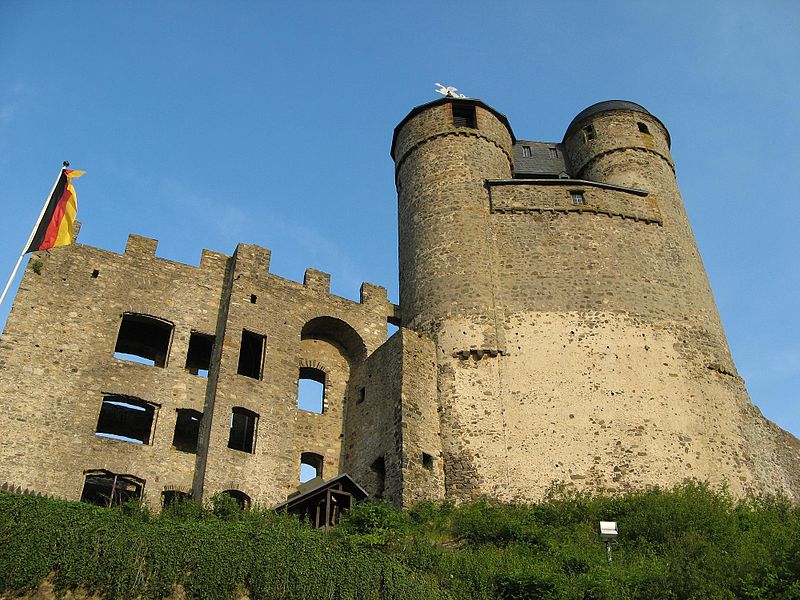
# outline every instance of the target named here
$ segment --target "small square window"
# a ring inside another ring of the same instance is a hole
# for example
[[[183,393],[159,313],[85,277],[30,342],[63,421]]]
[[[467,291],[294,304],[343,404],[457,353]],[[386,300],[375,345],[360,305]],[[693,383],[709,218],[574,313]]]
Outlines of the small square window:
[[[475,106],[471,105],[459,104],[453,103],[452,107],[453,125],[456,127],[477,128]]]
[[[585,198],[583,192],[573,191],[571,194],[572,205],[586,205]]]
[[[529,146],[522,146],[522,156],[525,157],[530,157],[532,156],[531,147]]]
[[[559,156],[557,148],[553,147],[549,147],[549,155],[551,159],[557,159]]]
[[[588,125],[583,128],[583,132],[585,141],[592,140],[596,138],[596,133],[595,129],[592,125]]]
[[[650,134],[649,129],[645,123],[639,122],[637,124],[639,132],[646,134]]]
[[[422,463],[423,467],[429,470],[433,470],[433,456],[427,453],[423,452],[422,455]]]
[[[256,304],[257,300],[257,295],[255,294],[251,294],[250,297],[250,303],[255,304]]]

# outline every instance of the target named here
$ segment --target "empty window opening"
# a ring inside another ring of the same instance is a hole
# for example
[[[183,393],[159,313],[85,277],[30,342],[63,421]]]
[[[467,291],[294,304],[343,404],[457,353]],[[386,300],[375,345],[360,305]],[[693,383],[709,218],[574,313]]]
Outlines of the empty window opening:
[[[190,409],[177,409],[177,416],[172,445],[178,451],[190,453],[196,453],[200,426],[202,417],[202,413],[198,411]]]
[[[152,366],[165,367],[167,359],[173,326],[170,322],[146,315],[126,313],[123,316],[115,348],[115,358],[148,364]]]
[[[243,492],[236,490],[230,489],[232,490],[226,490],[221,493],[231,496],[237,503],[240,509],[244,510],[249,508],[251,504],[251,500],[249,496]]]
[[[578,191],[573,191],[575,192],[571,192],[571,199],[573,205],[585,205],[585,199],[583,193]]]
[[[162,507],[168,507],[190,501],[192,497],[189,493],[176,490],[166,490],[162,492]]]
[[[592,140],[596,138],[596,134],[595,129],[593,125],[588,125],[583,128],[584,140],[587,141]]]
[[[554,147],[550,147],[549,150],[549,156],[551,159],[555,159],[559,158],[558,149]]]
[[[240,451],[250,453],[254,453],[254,441],[258,417],[257,413],[241,407],[234,407],[231,414],[229,438],[228,443],[229,448]]]
[[[433,455],[423,452],[422,455],[422,463],[423,467],[429,470],[433,470]]]
[[[532,157],[531,146],[527,146],[523,145],[522,148],[522,156],[525,157]]]
[[[452,103],[453,126],[458,127],[476,128],[476,114],[475,107],[471,105],[460,104]]]
[[[399,332],[399,326],[396,324],[387,321],[387,339],[394,335],[398,330]]]
[[[641,133],[650,134],[649,129],[645,123],[639,122],[637,123],[638,129]]]
[[[304,483],[317,477],[322,477],[324,460],[323,456],[315,453],[308,452],[304,452],[301,454],[300,477],[300,483]]]
[[[97,278],[99,275],[99,270],[96,269],[92,271],[91,277],[93,278]]]
[[[357,403],[359,404],[365,401],[366,397],[366,388],[362,386],[359,390]]]
[[[301,367],[299,372],[298,391],[298,398],[297,407],[303,410],[320,414],[324,412],[324,401],[326,377],[326,373],[322,370],[310,367]]]
[[[137,398],[118,395],[107,395],[103,399],[96,430],[97,436],[140,444],[149,444],[156,410],[156,406]]]
[[[87,471],[80,501],[106,507],[118,505],[131,500],[141,500],[145,481],[132,475],[118,474],[103,470]]]
[[[250,303],[255,304],[257,301],[257,295],[253,294],[251,294],[250,297]]]
[[[265,336],[243,329],[242,334],[237,373],[255,379],[262,379],[262,374],[265,341]]]
[[[212,351],[215,339],[214,335],[210,335],[192,331],[190,337],[186,363],[186,367],[192,374],[207,377],[210,366]]]
[[[385,472],[385,464],[384,457],[380,456],[371,464],[370,468],[375,478],[374,497],[379,499],[383,497],[385,490],[386,475]]]

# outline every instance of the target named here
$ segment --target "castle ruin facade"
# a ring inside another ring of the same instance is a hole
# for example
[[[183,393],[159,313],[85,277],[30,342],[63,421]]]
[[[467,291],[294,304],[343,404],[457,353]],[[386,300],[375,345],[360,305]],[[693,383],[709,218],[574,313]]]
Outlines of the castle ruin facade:
[[[486,495],[503,500],[540,498],[555,481],[583,490],[627,491],[653,485],[669,486],[689,478],[727,484],[735,495],[779,491],[800,502],[800,441],[761,416],[737,373],[677,185],[667,128],[639,104],[621,101],[601,102],[581,112],[569,125],[561,143],[517,140],[506,117],[479,100],[446,97],[415,108],[396,127],[392,143],[399,212],[400,304],[391,304],[383,287],[364,283],[359,303],[329,294],[330,275],[308,268],[302,285],[269,273],[270,251],[241,243],[231,257],[204,250],[198,268],[155,257],[156,241],[131,235],[123,255],[77,244],[32,256],[0,342],[0,484],[50,495],[93,501],[143,497],[153,506],[185,494],[201,501],[224,491],[241,501],[275,505],[297,490],[302,463],[324,480],[346,473],[373,495],[405,507],[423,499],[469,499]],[[315,382],[322,391],[316,411],[298,404],[298,383]],[[400,327],[388,340],[387,322]]]

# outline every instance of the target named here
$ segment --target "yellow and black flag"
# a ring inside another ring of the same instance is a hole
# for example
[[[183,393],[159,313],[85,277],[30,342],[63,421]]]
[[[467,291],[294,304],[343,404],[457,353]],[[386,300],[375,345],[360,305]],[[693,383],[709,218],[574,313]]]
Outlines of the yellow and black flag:
[[[84,171],[62,169],[61,174],[45,207],[40,220],[29,245],[24,252],[31,252],[71,244],[73,237],[73,225],[75,221],[77,212],[77,199],[72,180],[79,177],[85,173]]]

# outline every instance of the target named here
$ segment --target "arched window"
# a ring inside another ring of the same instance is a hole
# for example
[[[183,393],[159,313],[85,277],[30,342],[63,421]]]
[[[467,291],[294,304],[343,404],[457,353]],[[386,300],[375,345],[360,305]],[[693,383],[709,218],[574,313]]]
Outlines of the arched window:
[[[324,412],[325,408],[325,397],[326,373],[320,369],[311,367],[300,367],[298,385],[298,401],[297,405],[300,409],[320,414]]]
[[[152,366],[162,367],[166,366],[173,327],[171,322],[147,315],[124,312],[115,347],[115,358],[148,364]]]
[[[183,491],[175,490],[166,490],[162,492],[162,506],[166,507],[191,500],[191,494]]]
[[[303,452],[301,455],[300,478],[300,482],[304,483],[317,477],[322,477],[323,473],[324,456],[310,452]]]
[[[230,490],[224,490],[222,493],[230,496],[235,499],[240,508],[244,510],[249,508],[251,504],[251,500],[249,496],[243,492],[236,490],[232,489]]]

